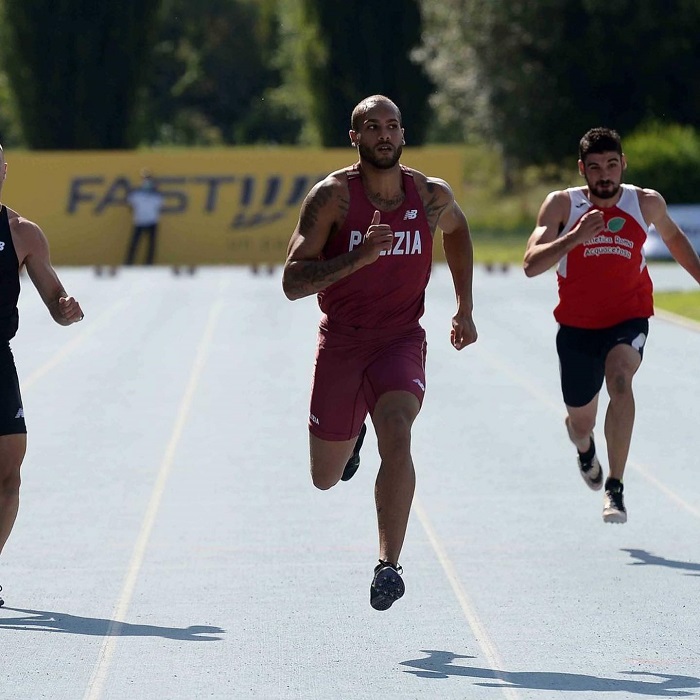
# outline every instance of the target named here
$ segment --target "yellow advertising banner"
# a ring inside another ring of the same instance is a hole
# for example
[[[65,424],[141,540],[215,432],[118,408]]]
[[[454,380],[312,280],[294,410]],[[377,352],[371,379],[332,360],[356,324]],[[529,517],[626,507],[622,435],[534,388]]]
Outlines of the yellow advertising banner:
[[[330,172],[352,164],[357,158],[352,148],[319,150],[300,148],[250,148],[146,150],[117,152],[4,152],[9,169],[3,191],[3,202],[40,226],[49,240],[53,262],[57,265],[122,265],[132,234],[132,215],[126,199],[130,190],[140,185],[140,170],[149,168],[165,201],[158,232],[156,264],[193,265],[279,263],[284,260],[288,241],[296,224],[301,203],[312,186]],[[453,188],[459,201],[463,177],[463,151],[458,147],[406,148],[401,162],[430,176],[444,178]],[[442,246],[435,246],[437,256],[442,256]],[[137,263],[146,252],[137,252]]]

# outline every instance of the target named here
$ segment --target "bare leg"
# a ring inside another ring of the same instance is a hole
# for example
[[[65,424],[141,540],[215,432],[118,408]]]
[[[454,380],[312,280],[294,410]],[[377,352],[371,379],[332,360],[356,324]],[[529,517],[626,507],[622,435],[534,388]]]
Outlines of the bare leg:
[[[340,480],[345,466],[354,448],[357,436],[347,441],[333,441],[323,440],[310,433],[310,464],[312,480],[315,486],[323,491],[332,487]]]
[[[566,406],[567,412],[566,425],[569,436],[579,452],[584,453],[588,451],[591,445],[590,436],[595,425],[598,406],[598,394],[587,404],[581,407],[574,407]]]
[[[20,469],[26,450],[26,434],[13,434],[0,436],[0,554],[8,539],[16,519],[19,506]]]
[[[638,351],[630,346],[621,344],[614,347],[607,356],[605,369],[607,389],[611,399],[605,417],[605,431],[608,453],[610,477],[622,481],[631,442],[635,416],[635,403],[632,388],[632,380],[641,363],[641,357]]]
[[[420,409],[419,401],[413,394],[403,391],[394,391],[382,395],[377,403],[372,418],[377,436],[381,462],[375,485],[375,497],[378,525],[380,559],[397,564],[404,541],[415,488],[415,472],[410,450],[411,444],[411,427]]]

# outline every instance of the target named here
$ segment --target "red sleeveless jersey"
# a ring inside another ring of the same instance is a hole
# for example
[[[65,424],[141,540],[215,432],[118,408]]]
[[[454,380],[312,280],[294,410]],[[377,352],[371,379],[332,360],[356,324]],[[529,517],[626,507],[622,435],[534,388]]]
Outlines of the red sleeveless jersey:
[[[599,209],[604,213],[605,230],[596,237],[578,245],[559,261],[557,271],[559,302],[554,311],[555,318],[560,324],[582,328],[596,329],[609,327],[633,318],[647,318],[653,315],[653,289],[642,247],[646,239],[648,227],[641,212],[636,188],[623,184],[621,197],[614,207]],[[571,203],[569,219],[560,236],[571,230],[585,213],[596,208],[585,195],[584,188],[569,188],[568,191]]]
[[[330,322],[360,328],[397,328],[417,324],[424,311],[424,298],[431,271],[433,238],[424,208],[410,169],[401,166],[405,199],[397,209],[381,213],[381,223],[389,225],[394,235],[392,249],[382,253],[378,260],[355,271],[345,278],[331,285],[318,294],[319,306]],[[366,194],[356,165],[346,169],[350,199],[347,216],[340,230],[327,241],[322,253],[323,259],[329,259],[348,252],[361,245],[376,209]]]

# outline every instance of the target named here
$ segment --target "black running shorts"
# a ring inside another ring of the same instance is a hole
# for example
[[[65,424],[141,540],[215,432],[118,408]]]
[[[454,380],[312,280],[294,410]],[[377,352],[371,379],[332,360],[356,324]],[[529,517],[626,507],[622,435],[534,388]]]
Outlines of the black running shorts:
[[[605,361],[610,350],[617,345],[626,344],[636,349],[642,356],[649,329],[648,318],[636,318],[608,328],[600,329],[585,329],[561,325],[556,336],[556,343],[560,366],[561,387],[565,405],[572,407],[581,407],[587,405],[598,393],[602,387],[605,377]]]
[[[13,356],[9,343],[0,341],[0,435],[27,433],[18,378]]]

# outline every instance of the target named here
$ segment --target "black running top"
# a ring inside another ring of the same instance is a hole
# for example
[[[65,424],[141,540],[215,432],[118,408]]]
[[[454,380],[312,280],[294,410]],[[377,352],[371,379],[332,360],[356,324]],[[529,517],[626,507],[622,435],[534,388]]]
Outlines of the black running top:
[[[11,233],[7,209],[3,204],[0,208],[0,341],[8,341],[16,335],[19,322],[19,315],[17,306],[20,290],[19,264]]]

